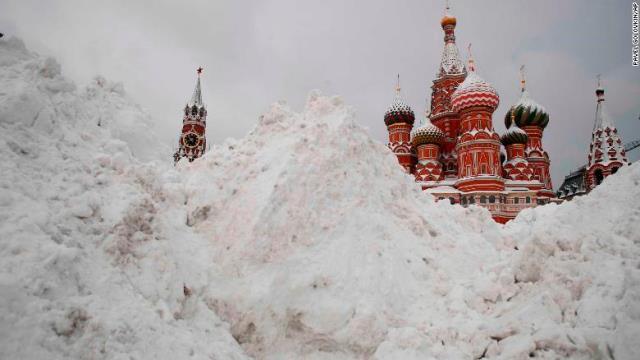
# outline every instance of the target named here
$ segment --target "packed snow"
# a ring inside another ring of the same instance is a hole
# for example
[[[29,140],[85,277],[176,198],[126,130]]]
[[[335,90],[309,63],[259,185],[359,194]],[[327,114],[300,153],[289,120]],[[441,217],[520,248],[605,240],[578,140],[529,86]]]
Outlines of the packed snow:
[[[494,223],[486,210],[474,206],[467,208],[436,202],[402,171],[392,153],[358,124],[353,110],[340,99],[311,92],[303,110],[297,113],[283,102],[275,102],[246,137],[216,145],[201,159],[172,166],[170,151],[153,135],[153,121],[126,95],[123,86],[98,77],[82,91],[63,77],[56,61],[28,51],[19,39],[0,40],[0,259],[0,359],[441,359],[518,358],[640,359],[640,201],[640,166],[626,166],[587,196],[565,203],[526,210],[505,226]]]

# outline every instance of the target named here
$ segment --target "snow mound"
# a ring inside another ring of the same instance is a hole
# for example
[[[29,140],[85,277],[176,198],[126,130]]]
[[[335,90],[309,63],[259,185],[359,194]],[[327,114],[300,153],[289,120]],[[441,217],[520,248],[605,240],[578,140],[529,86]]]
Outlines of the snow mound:
[[[4,88],[0,91],[0,122],[18,128],[22,127],[48,134],[52,137],[70,136],[81,131],[94,131],[96,126],[105,128],[110,133],[110,137],[124,141],[132,155],[144,161],[166,158],[170,153],[169,149],[162,146],[156,137],[149,115],[145,112],[127,96],[121,83],[112,83],[99,76],[81,92],[76,92],[76,86],[61,75],[61,66],[52,58],[44,58],[27,50],[21,40],[14,38],[0,41],[0,66],[2,70],[0,77]]]
[[[577,198],[560,206],[545,206],[525,211],[506,226],[505,233],[518,240],[519,251],[514,257],[512,262],[516,279],[523,282],[522,290],[513,301],[519,301],[531,307],[518,319],[502,319],[502,323],[512,326],[516,323],[529,324],[530,329],[513,337],[521,340],[529,337],[531,350],[545,343],[552,344],[558,354],[562,355],[588,349],[586,358],[640,359],[640,346],[637,341],[640,336],[640,201],[640,167],[635,164],[623,168],[614,176],[609,177],[598,187],[587,196]],[[554,308],[555,318],[546,324],[532,321],[536,300]]]
[[[189,281],[207,282],[208,274],[205,269],[211,266],[206,242],[191,234],[188,227],[177,220],[181,215],[168,193],[179,175],[158,164],[141,164],[132,155],[145,155],[131,149],[114,128],[144,137],[145,126],[134,125],[121,128],[129,121],[144,123],[149,117],[123,96],[121,88],[100,79],[82,92],[60,75],[60,67],[53,59],[44,59],[27,51],[18,39],[0,40],[0,160],[0,318],[0,359],[175,359],[191,357],[201,359],[244,359],[243,352],[231,336],[226,325],[194,294],[187,296],[182,284]]]
[[[494,283],[503,277],[514,277],[501,264],[500,248],[509,248],[501,243],[499,228],[486,211],[475,207],[468,209],[436,202],[422,193],[411,177],[400,171],[396,160],[385,146],[374,141],[355,121],[353,113],[338,97],[324,97],[312,92],[302,113],[295,113],[283,103],[276,103],[246,138],[214,147],[203,159],[184,167],[190,224],[201,234],[210,238],[215,249],[214,256],[229,283],[208,288],[208,301],[216,304],[220,316],[231,324],[234,336],[250,354],[260,358],[296,358],[311,356],[327,358],[394,357],[405,352],[396,342],[409,342],[427,350],[420,356],[451,357],[480,356],[489,337],[481,335],[483,314],[499,294]],[[417,338],[403,340],[410,335]]]
[[[549,205],[528,210],[506,226],[495,224],[486,210],[473,206],[467,209],[432,200],[402,171],[392,153],[357,124],[353,111],[338,98],[311,93],[304,109],[296,113],[283,102],[275,103],[246,137],[216,145],[200,160],[171,167],[172,159],[153,138],[148,115],[126,97],[120,85],[98,78],[83,91],[62,77],[58,63],[27,51],[18,39],[0,41],[0,102],[0,358],[156,359],[365,359],[567,358],[636,359],[640,357],[640,203],[640,166],[625,167],[587,196],[559,206]]]

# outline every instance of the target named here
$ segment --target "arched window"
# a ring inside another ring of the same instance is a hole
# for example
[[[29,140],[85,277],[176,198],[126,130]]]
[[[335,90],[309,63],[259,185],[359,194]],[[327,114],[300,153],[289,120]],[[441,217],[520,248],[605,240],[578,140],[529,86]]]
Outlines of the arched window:
[[[197,115],[197,113],[198,109],[197,109],[196,105],[193,105],[191,109],[192,115],[195,115],[193,116]]]
[[[461,203],[462,205],[466,205],[467,203],[466,197],[462,196],[464,197],[461,197]]]
[[[514,200],[514,204],[519,204],[519,199],[520,198],[516,197],[512,200]]]
[[[484,204],[485,202],[486,204],[486,200],[487,200],[485,195],[482,195],[480,198],[480,203]]]
[[[455,201],[453,197],[449,197],[449,200],[451,204],[455,204]]]
[[[531,199],[528,195],[526,198],[526,202],[527,204],[531,203]]]
[[[471,204],[475,204],[475,199],[472,195],[469,199],[469,203]]]
[[[494,197],[496,196],[492,195],[490,196],[489,197],[489,203],[495,203],[496,198]]]
[[[600,185],[602,182],[604,178],[604,177],[603,173],[601,169],[596,169],[598,170],[595,170],[594,174],[596,185]]]

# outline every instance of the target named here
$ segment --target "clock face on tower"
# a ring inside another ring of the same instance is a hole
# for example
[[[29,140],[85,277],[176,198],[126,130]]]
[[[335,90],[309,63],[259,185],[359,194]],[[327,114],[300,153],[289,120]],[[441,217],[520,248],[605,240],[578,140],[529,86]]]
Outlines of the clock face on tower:
[[[184,136],[184,144],[188,147],[194,147],[198,144],[199,140],[197,134],[193,133],[189,133]]]

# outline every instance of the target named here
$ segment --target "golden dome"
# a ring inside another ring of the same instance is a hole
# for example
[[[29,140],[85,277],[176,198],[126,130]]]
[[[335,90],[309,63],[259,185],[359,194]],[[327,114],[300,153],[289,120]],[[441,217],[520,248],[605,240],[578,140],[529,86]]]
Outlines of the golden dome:
[[[448,25],[451,25],[455,27],[457,22],[457,19],[453,16],[446,14],[441,20],[441,26],[444,27]]]

